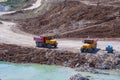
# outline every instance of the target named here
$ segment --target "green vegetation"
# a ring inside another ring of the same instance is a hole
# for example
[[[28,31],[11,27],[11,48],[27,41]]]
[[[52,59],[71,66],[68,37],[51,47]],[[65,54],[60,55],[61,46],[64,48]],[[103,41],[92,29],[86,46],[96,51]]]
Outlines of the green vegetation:
[[[22,3],[29,1],[30,0],[9,0],[5,3],[10,4]]]
[[[25,3],[31,0],[8,0],[5,2],[1,2],[0,4],[5,6],[10,5],[11,6],[11,10],[18,9],[22,8]]]
[[[1,2],[0,4],[5,5],[9,5],[14,4],[23,3],[28,1],[30,0],[8,0],[5,2]]]

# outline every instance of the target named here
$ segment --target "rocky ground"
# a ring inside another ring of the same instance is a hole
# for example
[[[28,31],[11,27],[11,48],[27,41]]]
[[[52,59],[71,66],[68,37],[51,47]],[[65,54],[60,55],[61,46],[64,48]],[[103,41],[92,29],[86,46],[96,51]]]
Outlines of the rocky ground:
[[[90,68],[107,69],[120,69],[120,55],[119,53],[113,54],[109,54],[107,53],[99,55],[101,54],[91,54],[79,53],[75,53],[68,51],[56,50],[44,49],[40,49],[29,47],[24,47],[13,45],[0,44],[0,61],[12,62],[17,63],[36,63],[43,64],[56,65],[60,65],[68,67],[77,68],[77,70],[81,71]]]
[[[89,78],[81,76],[80,74],[77,74],[73,76],[68,80],[91,80]]]

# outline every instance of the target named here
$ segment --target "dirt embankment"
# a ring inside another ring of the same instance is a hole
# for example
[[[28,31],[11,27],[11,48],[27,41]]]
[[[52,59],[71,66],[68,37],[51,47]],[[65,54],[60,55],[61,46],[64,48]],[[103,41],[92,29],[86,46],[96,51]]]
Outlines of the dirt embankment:
[[[103,37],[111,38],[120,37],[120,22],[119,24],[120,18],[120,7],[106,6],[101,5],[97,6],[91,5],[86,5],[80,2],[76,1],[67,1],[60,4],[56,7],[50,11],[46,13],[45,14],[35,18],[29,19],[28,19],[21,24],[23,26],[19,27],[22,28],[20,29],[29,33],[40,35],[41,34],[53,34],[58,35],[61,37],[68,37],[73,38],[73,37],[77,38],[90,36],[91,37],[96,37],[105,38]]]
[[[66,51],[51,50],[47,49],[42,49],[30,48],[17,46],[13,45],[9,45],[1,44],[0,47],[0,61],[14,62],[17,63],[35,63],[44,64],[55,65],[59,65],[71,67],[86,67],[101,68],[112,69],[116,69],[116,68],[120,69],[120,55],[110,54],[106,55],[88,54],[74,53]]]

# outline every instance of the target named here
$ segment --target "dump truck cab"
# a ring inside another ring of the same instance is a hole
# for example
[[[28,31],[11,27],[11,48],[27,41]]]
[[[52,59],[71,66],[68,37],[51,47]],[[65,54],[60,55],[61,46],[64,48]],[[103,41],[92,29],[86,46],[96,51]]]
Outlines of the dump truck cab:
[[[43,38],[45,38],[45,43],[48,44],[53,45],[53,46],[58,43],[57,42],[52,36],[48,36]]]
[[[53,47],[56,48],[57,46],[57,40],[56,40],[51,36],[41,36],[39,37],[34,37],[34,39],[36,43],[36,47],[45,47],[49,48]]]
[[[83,45],[81,47],[81,52],[93,52],[96,48],[97,44],[97,40],[91,39],[87,39],[83,40]]]

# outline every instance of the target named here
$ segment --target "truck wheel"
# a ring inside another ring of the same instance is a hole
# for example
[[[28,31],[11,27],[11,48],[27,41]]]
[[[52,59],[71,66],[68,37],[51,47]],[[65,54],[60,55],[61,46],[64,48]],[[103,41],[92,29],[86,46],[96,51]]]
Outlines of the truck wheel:
[[[42,43],[38,42],[36,42],[36,47],[42,47]]]
[[[47,48],[51,48],[52,46],[49,44],[47,44]]]
[[[108,50],[107,54],[108,53],[113,53],[113,50]]]
[[[94,51],[95,49],[96,48],[91,49]]]
[[[88,49],[88,52],[91,53],[93,52],[93,49]]]
[[[36,43],[36,47],[39,47],[39,43],[37,41]]]
[[[43,43],[43,47],[47,48],[47,44]]]
[[[57,48],[57,45],[55,43],[54,48]]]
[[[79,50],[83,53],[84,51],[84,49]]]

